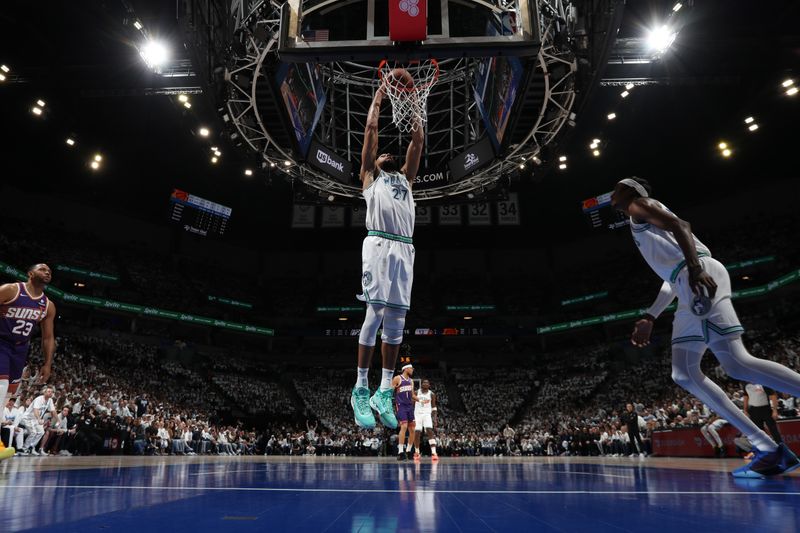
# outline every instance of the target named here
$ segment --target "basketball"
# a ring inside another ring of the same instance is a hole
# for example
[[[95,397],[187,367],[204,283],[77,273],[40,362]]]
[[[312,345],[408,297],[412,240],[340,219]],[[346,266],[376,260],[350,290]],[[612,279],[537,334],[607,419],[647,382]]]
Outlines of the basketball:
[[[389,82],[398,87],[412,88],[414,86],[412,77],[406,69],[402,68],[394,68],[390,73],[390,78]]]

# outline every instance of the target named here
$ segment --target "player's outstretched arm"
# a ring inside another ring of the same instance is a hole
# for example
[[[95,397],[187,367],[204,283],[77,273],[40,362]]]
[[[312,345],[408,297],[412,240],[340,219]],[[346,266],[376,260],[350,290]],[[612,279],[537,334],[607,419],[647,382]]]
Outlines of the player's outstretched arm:
[[[52,301],[48,301],[48,309],[45,318],[41,324],[42,348],[44,356],[44,362],[40,370],[39,383],[46,383],[50,376],[53,358],[56,347],[54,333],[54,322],[56,314],[56,306]]]
[[[384,94],[384,89],[382,85],[376,92],[368,112],[365,129],[362,151],[362,162],[360,172],[360,178],[362,182],[362,190],[367,188],[373,183],[376,162],[378,143],[378,129],[380,112],[380,108]]]
[[[411,140],[408,147],[405,163],[401,170],[409,182],[413,187],[413,182],[418,172],[422,153],[424,145],[424,128],[419,119],[416,119],[417,123],[411,134]]]
[[[710,275],[703,271],[692,236],[691,225],[686,221],[679,218],[672,213],[666,210],[650,198],[638,198],[629,205],[628,212],[635,220],[644,221],[664,230],[669,231],[674,235],[684,255],[689,274],[689,280],[694,291],[698,293],[701,287],[707,289],[709,298],[714,298],[717,287],[716,283]]]

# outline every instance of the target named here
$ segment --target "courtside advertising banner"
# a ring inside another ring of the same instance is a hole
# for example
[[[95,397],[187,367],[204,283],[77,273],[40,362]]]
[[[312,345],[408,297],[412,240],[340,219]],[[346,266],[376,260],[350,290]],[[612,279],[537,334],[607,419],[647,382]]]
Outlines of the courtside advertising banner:
[[[652,445],[654,454],[659,456],[678,457],[714,457],[714,450],[702,434],[699,427],[690,427],[654,432]],[[793,452],[800,453],[800,420],[796,419],[789,420],[778,420],[777,425],[784,441]],[[736,453],[734,439],[740,434],[732,425],[727,425],[718,431],[729,457],[735,457]]]

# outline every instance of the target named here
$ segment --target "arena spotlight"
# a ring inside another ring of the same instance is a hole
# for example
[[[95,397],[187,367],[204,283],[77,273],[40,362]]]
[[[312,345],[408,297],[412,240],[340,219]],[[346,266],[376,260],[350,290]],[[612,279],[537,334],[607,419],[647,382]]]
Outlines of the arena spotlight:
[[[610,120],[614,120],[616,117],[616,113],[612,113],[614,112],[607,114],[607,119]]]
[[[751,116],[749,117],[748,117],[744,120],[745,124],[750,124],[754,122],[754,118]]]
[[[723,150],[722,149],[722,153],[723,157],[728,158],[732,155],[732,150],[731,150],[727,148]]]
[[[563,163],[559,164],[559,169],[561,170],[565,170],[567,169],[567,165],[566,163]]]
[[[726,142],[721,142],[718,144],[718,148],[721,150],[724,150],[728,148],[728,146]]]
[[[39,99],[36,103],[39,107],[43,108],[47,105],[46,104],[43,100]]]
[[[463,320],[471,320],[474,318],[471,316],[465,316],[464,315]]]
[[[630,94],[629,91],[625,90],[619,95],[623,98],[625,98]]]
[[[66,142],[67,145],[71,147],[75,145],[76,143],[76,141],[72,138],[67,138],[65,142]]]
[[[0,82],[2,82],[6,80],[6,76],[4,74],[0,73]]]
[[[276,163],[273,161],[271,162],[270,163],[270,167],[272,168],[276,167]]]
[[[213,152],[215,156],[220,157],[221,157],[221,151],[217,150],[216,150]]]
[[[670,30],[666,25],[663,25],[658,28],[651,30],[647,36],[647,43],[649,48],[659,55],[665,53],[675,40],[677,33]]]
[[[563,155],[559,157],[559,161],[562,162],[568,161],[567,160],[567,156]]]
[[[180,94],[178,95],[178,99],[181,103],[185,103],[188,102],[189,99],[188,95],[184,94]]]
[[[292,165],[291,161],[287,160],[284,161],[284,166],[288,167]]]
[[[198,131],[199,135],[203,137],[207,137],[210,135],[210,131],[209,129],[205,127],[201,127]]]
[[[520,169],[525,169],[525,164],[523,163],[522,162],[519,166]]]
[[[758,130],[759,126],[758,124],[754,123],[748,127],[748,130],[752,132]]]
[[[138,30],[141,31],[143,27],[143,26],[139,20],[135,20],[137,21],[134,21],[133,25],[137,31]]]
[[[786,80],[782,82],[782,87],[787,88],[793,85],[794,84],[794,80],[792,79],[786,79]]]
[[[166,46],[160,42],[152,40],[148,40],[140,49],[140,55],[150,69],[156,70],[165,64],[169,57],[169,52]]]
[[[43,112],[42,108],[38,107],[39,106],[34,106],[31,110],[32,113],[37,116],[41,116]]]
[[[3,73],[8,73],[10,72],[10,68],[4,64],[2,65],[0,65],[0,71],[1,69]]]
[[[98,170],[100,166],[100,163],[97,161],[91,161],[90,166],[93,170]]]
[[[336,199],[335,198],[334,195],[328,195],[327,197],[327,201],[332,202]]]
[[[594,157],[599,157],[601,153],[599,150],[595,149],[592,153]]]
[[[212,164],[216,164],[218,161],[218,157],[214,156],[212,157],[211,158],[211,162]]]
[[[187,101],[188,102],[184,102],[184,107],[187,109],[191,109],[192,105],[191,103]]]
[[[675,4],[672,9],[673,12],[677,12],[684,6],[679,2]]]
[[[102,155],[98,153],[99,154],[95,154],[93,160],[98,163],[100,163],[103,159]]]
[[[793,86],[786,90],[786,95],[791,96],[793,96],[798,93],[798,88],[795,86]]]
[[[253,175],[253,171],[250,169],[245,169],[244,172],[245,176],[249,176],[248,177]]]
[[[634,84],[633,83],[629,83],[625,85],[625,89],[629,91],[633,89],[634,88]]]
[[[349,319],[346,317],[339,317],[338,320],[341,321],[346,321]]]

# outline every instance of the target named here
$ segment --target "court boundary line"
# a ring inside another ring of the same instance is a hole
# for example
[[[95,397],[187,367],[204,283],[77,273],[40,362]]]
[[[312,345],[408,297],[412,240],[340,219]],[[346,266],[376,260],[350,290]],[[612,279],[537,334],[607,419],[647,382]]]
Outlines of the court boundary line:
[[[366,491],[373,493],[412,494],[424,493],[447,494],[512,494],[523,495],[527,494],[578,495],[609,495],[613,494],[626,495],[735,495],[748,496],[757,495],[800,496],[800,492],[760,491],[697,491],[627,490],[466,490],[420,489],[410,490],[371,488],[365,487],[357,489],[317,488],[259,487],[208,487],[186,486],[147,486],[125,485],[49,485],[43,484],[21,485],[10,484],[3,487],[4,491],[16,489],[63,489],[120,490],[175,491],[226,491],[259,492],[356,493],[362,494]]]

